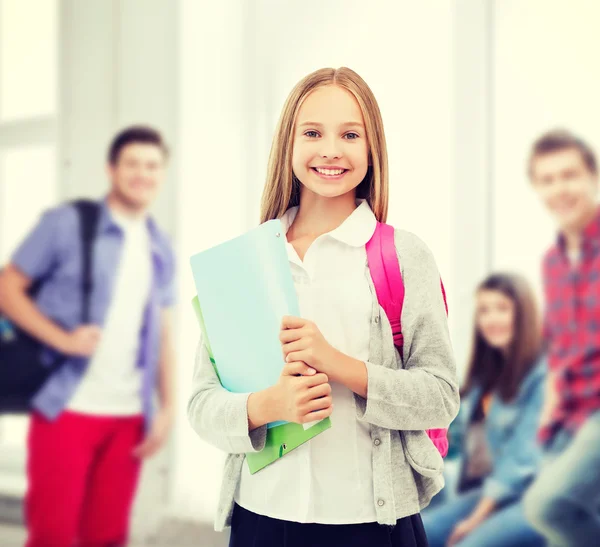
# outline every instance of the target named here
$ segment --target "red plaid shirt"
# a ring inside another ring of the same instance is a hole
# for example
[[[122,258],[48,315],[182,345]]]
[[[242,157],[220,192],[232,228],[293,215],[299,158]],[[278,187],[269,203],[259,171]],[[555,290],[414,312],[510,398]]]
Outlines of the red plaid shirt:
[[[595,218],[586,228],[583,234],[580,261],[575,265],[571,264],[567,256],[563,237],[559,237],[557,242],[546,254],[543,265],[546,304],[545,321],[545,335],[548,345],[549,368],[555,379],[555,388],[558,394],[559,402],[548,425],[539,430],[541,442],[547,442],[562,428],[574,433],[591,414],[600,409],[600,209]]]

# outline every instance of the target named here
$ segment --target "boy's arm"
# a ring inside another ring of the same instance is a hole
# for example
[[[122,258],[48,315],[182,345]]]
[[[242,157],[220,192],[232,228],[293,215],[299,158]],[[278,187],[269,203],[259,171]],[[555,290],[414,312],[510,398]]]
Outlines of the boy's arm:
[[[172,419],[175,405],[175,392],[174,388],[175,366],[175,356],[173,340],[172,310],[168,308],[161,310],[161,330],[158,389],[161,409],[168,414]]]
[[[64,255],[68,238],[76,221],[76,211],[71,207],[64,205],[50,210],[42,215],[41,219],[13,254],[11,263],[0,272],[0,311],[16,325],[42,343],[57,350],[62,354],[88,356],[94,352],[101,330],[96,326],[88,325],[79,327],[72,332],[67,332],[40,312],[35,303],[28,294],[28,289],[35,280],[43,279],[51,273]]]
[[[11,263],[0,272],[0,311],[19,327],[36,339],[62,353],[66,353],[70,346],[70,337],[68,333],[41,313],[32,299],[28,296],[27,291],[33,281]]]
[[[175,356],[173,341],[172,314],[170,308],[162,308],[161,313],[160,351],[158,366],[158,393],[160,404],[158,411],[153,420],[150,429],[140,444],[135,447],[133,454],[139,458],[148,458],[152,456],[165,444],[173,424],[175,408],[174,378]]]

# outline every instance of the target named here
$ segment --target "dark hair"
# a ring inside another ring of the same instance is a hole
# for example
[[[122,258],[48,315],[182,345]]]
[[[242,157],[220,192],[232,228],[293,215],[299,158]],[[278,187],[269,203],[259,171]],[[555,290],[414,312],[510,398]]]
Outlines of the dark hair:
[[[135,143],[142,143],[155,145],[161,149],[165,157],[168,158],[169,150],[160,132],[148,126],[137,125],[126,128],[120,132],[113,138],[108,151],[108,161],[111,165],[115,165],[118,161],[122,149],[128,145]]]
[[[561,129],[555,129],[544,134],[537,139],[532,146],[528,163],[528,175],[533,178],[533,163],[538,157],[567,149],[575,149],[579,151],[586,166],[591,173],[597,174],[598,170],[596,157],[592,148],[582,139],[567,130]]]
[[[485,394],[495,390],[506,403],[514,398],[522,381],[535,363],[541,351],[541,333],[539,313],[533,292],[529,284],[522,276],[508,273],[497,273],[488,277],[478,286],[477,291],[498,291],[508,298],[514,303],[515,309],[513,330],[514,334],[507,357],[498,349],[490,346],[482,336],[475,321],[472,352],[462,393],[466,395],[474,386],[480,386]]]

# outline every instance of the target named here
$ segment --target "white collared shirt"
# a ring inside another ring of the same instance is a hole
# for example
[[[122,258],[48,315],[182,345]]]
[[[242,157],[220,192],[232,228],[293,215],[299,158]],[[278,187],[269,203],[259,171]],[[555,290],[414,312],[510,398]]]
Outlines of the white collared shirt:
[[[307,523],[338,524],[352,524],[376,521],[372,465],[372,442],[369,423],[357,421],[353,392],[341,384],[331,383],[334,406],[332,427],[289,453],[281,459],[252,476],[244,463],[238,490],[234,498],[238,504],[255,513],[283,520]],[[362,200],[351,215],[337,229],[316,238],[301,261],[292,245],[288,242],[287,250],[302,317],[314,321],[328,342],[343,353],[362,361],[369,360],[370,325],[372,310],[372,295],[365,272],[366,262],[365,244],[374,234],[376,219],[367,202]],[[297,213],[296,207],[288,210],[282,218],[283,229],[287,232]]]
[[[131,219],[111,212],[113,219],[123,230],[123,245],[114,284],[114,294],[110,304],[99,344],[95,353],[90,360],[86,373],[72,398],[67,405],[68,410],[93,415],[128,416],[142,414],[142,369],[136,365],[144,312],[150,294],[152,269],[150,247],[150,238],[145,219]]]

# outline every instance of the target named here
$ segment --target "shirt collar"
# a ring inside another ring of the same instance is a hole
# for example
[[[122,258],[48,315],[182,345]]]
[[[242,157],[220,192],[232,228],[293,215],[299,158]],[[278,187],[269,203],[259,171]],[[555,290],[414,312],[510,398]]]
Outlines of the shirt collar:
[[[100,211],[98,223],[98,234],[108,233],[115,231],[121,234],[122,230],[119,224],[115,219],[108,204],[108,196],[105,196],[100,202]],[[154,219],[148,214],[145,220],[150,237],[151,251],[153,256],[161,263],[167,259],[162,237]]]
[[[357,208],[346,218],[342,224],[332,231],[325,234],[350,246],[359,247],[364,246],[372,237],[378,222],[366,199],[357,200]],[[298,205],[287,210],[281,218],[283,229],[286,233],[293,222],[298,212]]]
[[[120,231],[120,227],[114,219],[108,204],[108,198],[107,196],[99,202],[100,206],[100,210],[98,222],[98,233],[100,234],[110,232],[114,230]]]
[[[598,207],[594,218],[584,229],[582,235],[582,249],[589,247],[600,248],[600,207]],[[557,245],[560,250],[564,252],[566,248],[566,242],[563,234],[559,233],[557,240]]]
[[[594,219],[588,224],[584,230],[583,235],[583,241],[595,241],[596,243],[600,243],[600,207],[598,207]]]

